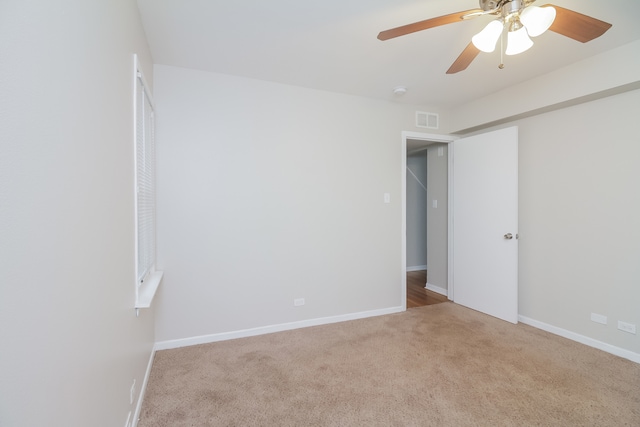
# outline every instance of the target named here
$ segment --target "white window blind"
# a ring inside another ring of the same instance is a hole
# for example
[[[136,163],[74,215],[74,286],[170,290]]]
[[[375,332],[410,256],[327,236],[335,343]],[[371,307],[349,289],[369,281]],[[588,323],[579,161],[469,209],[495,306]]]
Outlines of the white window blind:
[[[154,104],[149,90],[136,58],[135,83],[135,139],[136,187],[136,254],[137,258],[136,269],[136,308],[149,307],[163,274],[156,271],[155,265],[156,259],[156,207],[155,184],[155,141]]]
[[[137,205],[138,237],[138,283],[140,284],[151,270],[155,261],[155,155],[153,121],[153,108],[146,93],[139,74],[138,79],[140,81],[138,94],[136,130]]]

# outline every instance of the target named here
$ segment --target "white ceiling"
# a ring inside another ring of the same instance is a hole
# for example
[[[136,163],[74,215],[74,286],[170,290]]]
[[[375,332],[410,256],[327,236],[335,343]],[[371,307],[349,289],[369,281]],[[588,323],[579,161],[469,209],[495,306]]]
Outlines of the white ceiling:
[[[498,49],[492,54],[481,53],[466,71],[453,75],[445,75],[446,71],[476,33],[493,18],[484,17],[432,29],[382,42],[375,38],[380,31],[426,19],[478,7],[478,0],[156,0],[138,0],[144,26],[155,63],[241,76],[299,86],[412,104],[446,108],[456,106],[503,88],[529,79],[640,38],[640,0],[552,0],[554,4],[612,23],[613,27],[599,39],[583,44],[549,31],[536,39],[534,47],[521,55],[505,58],[505,69],[499,70],[500,56]],[[391,92],[398,84],[408,87],[408,93],[400,98]]]

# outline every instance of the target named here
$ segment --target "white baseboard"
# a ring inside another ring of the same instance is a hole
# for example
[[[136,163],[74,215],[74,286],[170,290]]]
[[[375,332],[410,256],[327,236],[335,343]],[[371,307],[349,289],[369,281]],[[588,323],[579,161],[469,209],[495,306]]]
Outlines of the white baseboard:
[[[134,413],[132,424],[131,422],[132,427],[136,427],[139,419],[142,405],[152,367],[155,354],[155,347],[151,353],[145,374],[136,405]]]
[[[606,352],[632,361],[636,363],[640,363],[640,354],[624,349],[584,336],[561,328],[520,315],[518,317],[520,322],[560,336],[586,345]]]
[[[202,344],[260,335],[302,328],[365,318],[378,316],[406,311],[401,307],[393,307],[389,308],[349,314],[301,321],[248,329],[194,337],[156,342],[154,346],[154,351],[170,349]]]
[[[409,272],[416,271],[420,271],[427,270],[427,265],[422,265],[420,266],[414,266],[406,267],[406,271]]]
[[[442,295],[448,297],[448,290],[445,288],[435,285],[428,283],[426,283],[425,288],[432,291]]]

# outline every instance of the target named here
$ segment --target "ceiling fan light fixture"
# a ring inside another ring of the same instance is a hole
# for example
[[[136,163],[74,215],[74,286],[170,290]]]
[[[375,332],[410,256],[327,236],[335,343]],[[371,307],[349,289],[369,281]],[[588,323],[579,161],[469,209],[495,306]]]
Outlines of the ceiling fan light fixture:
[[[536,37],[547,31],[554,22],[556,15],[556,9],[551,6],[540,7],[534,6],[529,6],[523,10],[520,16],[521,23],[525,26],[530,37]]]
[[[524,52],[533,46],[533,41],[529,37],[526,29],[517,19],[511,23],[507,37],[507,47],[505,53],[507,55],[515,55]]]
[[[549,30],[579,42],[585,43],[604,35],[613,25],[600,20],[560,6],[545,5],[540,7],[531,6],[537,0],[479,0],[480,8],[452,13],[404,25],[380,32],[377,38],[382,41],[446,25],[453,24],[472,18],[493,15],[502,26],[498,39],[501,39],[506,28],[508,35],[507,55],[514,55],[528,50],[533,44],[530,38],[540,35]],[[480,33],[476,34],[445,73],[453,74],[466,70],[481,52],[491,52],[495,50],[497,42],[498,24],[497,22],[486,26]],[[503,68],[502,63],[499,68]]]
[[[472,41],[476,48],[483,52],[490,53],[494,51],[498,40],[503,31],[504,25],[500,20],[494,20],[489,23],[483,30],[474,36],[473,35]]]

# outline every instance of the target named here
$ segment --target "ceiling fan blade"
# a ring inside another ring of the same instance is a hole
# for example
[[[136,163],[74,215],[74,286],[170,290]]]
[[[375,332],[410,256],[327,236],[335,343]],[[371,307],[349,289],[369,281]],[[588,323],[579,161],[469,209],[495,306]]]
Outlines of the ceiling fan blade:
[[[469,43],[468,45],[454,62],[445,74],[453,74],[457,73],[466,69],[477,56],[480,52],[473,43]]]
[[[461,22],[464,16],[472,13],[485,12],[480,9],[474,9],[472,10],[464,11],[438,17],[429,19],[380,32],[377,38],[380,40],[386,40],[397,37],[428,29],[452,23]]]
[[[613,25],[608,23],[577,12],[554,5],[548,4],[547,6],[553,6],[556,10],[556,17],[554,22],[549,29],[550,30],[583,43],[588,42],[604,34]]]

